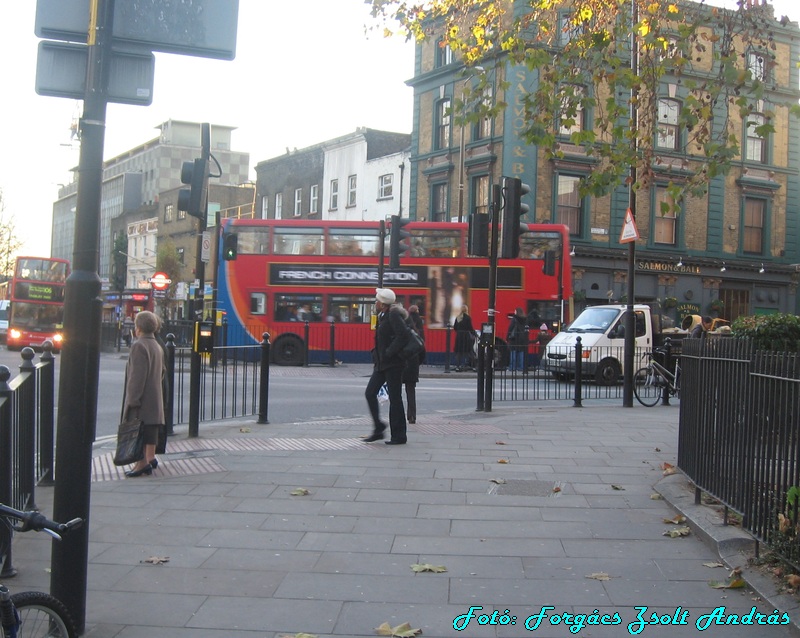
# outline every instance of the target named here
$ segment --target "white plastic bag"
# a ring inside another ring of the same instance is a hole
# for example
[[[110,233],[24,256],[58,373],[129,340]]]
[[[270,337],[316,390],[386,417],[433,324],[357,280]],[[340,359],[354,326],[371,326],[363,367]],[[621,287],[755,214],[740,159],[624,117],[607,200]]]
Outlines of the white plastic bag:
[[[385,403],[389,401],[388,388],[386,384],[383,384],[378,392],[377,396],[379,403]]]

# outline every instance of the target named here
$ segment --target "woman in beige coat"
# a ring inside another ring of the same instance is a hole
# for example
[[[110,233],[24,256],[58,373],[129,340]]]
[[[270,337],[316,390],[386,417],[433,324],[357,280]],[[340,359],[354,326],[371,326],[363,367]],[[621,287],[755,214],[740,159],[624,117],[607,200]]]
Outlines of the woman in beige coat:
[[[125,473],[127,477],[138,477],[144,475],[151,475],[158,462],[155,456],[159,430],[165,422],[162,387],[162,378],[165,371],[163,350],[154,336],[160,325],[158,317],[150,311],[142,311],[137,314],[134,321],[136,340],[131,347],[126,370],[125,402],[123,408],[123,418],[140,418],[144,426],[144,457],[138,461],[132,470]]]

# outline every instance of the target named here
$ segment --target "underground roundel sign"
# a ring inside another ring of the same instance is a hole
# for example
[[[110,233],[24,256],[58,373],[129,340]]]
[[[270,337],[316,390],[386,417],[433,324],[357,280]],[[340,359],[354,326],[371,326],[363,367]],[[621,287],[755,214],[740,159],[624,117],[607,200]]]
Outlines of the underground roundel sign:
[[[159,290],[166,290],[172,281],[169,278],[166,273],[162,272],[156,272],[150,280],[150,282],[154,289]]]

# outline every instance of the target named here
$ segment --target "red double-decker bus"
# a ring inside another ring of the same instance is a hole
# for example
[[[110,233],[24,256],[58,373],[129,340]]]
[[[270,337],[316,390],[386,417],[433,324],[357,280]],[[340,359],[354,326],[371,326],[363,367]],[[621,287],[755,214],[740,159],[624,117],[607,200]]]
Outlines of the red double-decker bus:
[[[373,342],[371,327],[381,241],[379,222],[225,219],[222,226],[220,246],[230,245],[229,235],[236,235],[236,258],[228,261],[220,249],[217,300],[227,324],[226,343],[232,345],[261,343],[263,332],[270,335],[274,362],[283,365],[301,365],[307,349],[310,362],[325,362],[333,349],[339,361],[368,362]],[[400,269],[384,268],[383,286],[392,288],[403,306],[417,305],[424,320],[428,363],[443,361],[449,329],[462,306],[467,303],[476,330],[488,319],[490,259],[467,256],[467,224],[412,222],[407,224],[409,250],[402,256]],[[496,304],[496,335],[504,337],[509,315],[518,307],[556,331],[567,320],[572,292],[569,238],[567,226],[532,223],[520,239],[520,258],[498,261]],[[388,263],[388,231],[385,254]]]
[[[38,257],[17,257],[13,276],[10,283],[10,308],[7,338],[7,349],[18,350],[27,346],[40,348],[46,340],[50,340],[57,352],[61,348],[62,339],[64,299],[66,280],[70,272],[69,261],[61,259]]]

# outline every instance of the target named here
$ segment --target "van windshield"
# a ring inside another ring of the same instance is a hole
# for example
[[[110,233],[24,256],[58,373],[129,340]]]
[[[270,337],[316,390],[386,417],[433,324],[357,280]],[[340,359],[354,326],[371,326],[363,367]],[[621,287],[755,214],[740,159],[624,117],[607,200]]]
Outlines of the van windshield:
[[[594,307],[585,309],[572,323],[567,329],[567,332],[596,332],[600,333],[605,332],[620,314],[620,310],[615,308]]]

